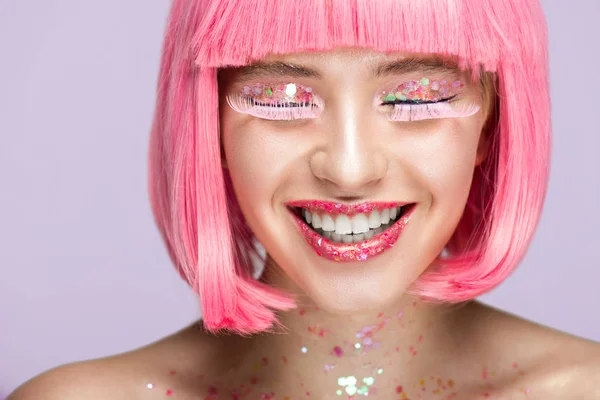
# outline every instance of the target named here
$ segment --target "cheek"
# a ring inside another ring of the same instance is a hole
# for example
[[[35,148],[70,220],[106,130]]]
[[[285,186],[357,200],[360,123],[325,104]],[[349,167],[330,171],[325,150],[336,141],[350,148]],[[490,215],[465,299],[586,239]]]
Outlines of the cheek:
[[[464,210],[471,186],[480,132],[476,123],[464,119],[462,120],[446,120],[434,130],[429,130],[421,136],[411,135],[410,139],[402,140],[403,146],[396,146],[396,152],[403,152],[399,162],[404,163],[403,169],[409,176],[409,181],[416,189],[422,202],[419,214],[421,218],[415,235],[411,237],[409,247],[423,249],[413,256],[431,263],[440,253],[456,229]],[[420,260],[415,259],[415,265],[423,265]]]
[[[285,174],[297,153],[293,146],[281,137],[267,132],[259,124],[247,123],[236,123],[236,118],[232,118],[231,122],[222,124],[223,145],[229,173],[233,182],[236,195],[238,202],[245,213],[253,214],[265,212],[265,207],[269,207],[278,189],[282,184]]]
[[[477,119],[447,119],[435,129],[427,132],[423,136],[414,135],[407,141],[403,143],[403,149],[399,149],[403,154],[407,169],[422,188],[428,192],[433,204],[439,206],[443,204],[445,208],[455,208],[466,202],[472,179],[480,133],[480,127]]]

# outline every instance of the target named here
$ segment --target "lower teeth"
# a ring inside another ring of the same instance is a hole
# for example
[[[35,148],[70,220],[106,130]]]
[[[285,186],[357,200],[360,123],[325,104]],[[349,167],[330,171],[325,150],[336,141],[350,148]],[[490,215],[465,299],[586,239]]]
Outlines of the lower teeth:
[[[391,226],[395,221],[392,221],[388,224],[384,224],[379,227],[374,229],[370,229],[368,232],[359,234],[337,234],[333,231],[324,231],[320,228],[314,229],[316,233],[332,241],[333,242],[350,244],[372,239],[376,235],[382,232]]]

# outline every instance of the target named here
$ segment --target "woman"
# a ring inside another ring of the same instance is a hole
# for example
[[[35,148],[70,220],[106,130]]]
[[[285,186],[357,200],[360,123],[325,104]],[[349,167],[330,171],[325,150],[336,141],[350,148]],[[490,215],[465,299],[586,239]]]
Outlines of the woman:
[[[523,258],[539,218],[548,180],[550,132],[546,31],[540,5],[533,1],[361,0],[263,1],[174,0],[167,28],[150,149],[150,193],[156,220],[177,271],[200,294],[203,320],[151,345],[121,355],[59,367],[24,384],[10,399],[273,399],[378,397],[383,399],[600,398],[594,378],[599,375],[599,346],[504,313],[472,300],[501,283]]]

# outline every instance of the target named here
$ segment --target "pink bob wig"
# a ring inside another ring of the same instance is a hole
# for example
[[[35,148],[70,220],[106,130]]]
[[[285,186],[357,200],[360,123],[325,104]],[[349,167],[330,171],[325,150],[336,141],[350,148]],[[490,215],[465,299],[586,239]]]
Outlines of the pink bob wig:
[[[411,293],[427,301],[455,303],[469,300],[497,286],[512,272],[526,252],[540,217],[548,181],[551,131],[547,57],[547,33],[545,19],[538,0],[173,0],[167,24],[157,89],[157,101],[150,140],[149,157],[149,190],[154,216],[173,262],[180,274],[200,297],[204,326],[209,331],[227,330],[240,334],[250,334],[267,330],[277,323],[276,312],[296,307],[291,296],[254,279],[252,261],[257,252],[253,235],[246,223],[235,198],[229,174],[221,166],[218,84],[218,68],[247,65],[271,53],[289,53],[332,50],[336,47],[364,47],[383,52],[404,52],[453,56],[461,69],[471,71],[474,79],[493,72],[495,83],[495,113],[485,130],[492,143],[489,156],[475,171],[470,195],[461,220],[447,246],[450,256],[438,259],[439,264],[423,273],[411,288]]]

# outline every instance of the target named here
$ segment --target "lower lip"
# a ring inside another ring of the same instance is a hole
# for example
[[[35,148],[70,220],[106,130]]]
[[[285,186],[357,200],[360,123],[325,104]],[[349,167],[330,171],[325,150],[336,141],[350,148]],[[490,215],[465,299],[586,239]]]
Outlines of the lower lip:
[[[303,219],[292,213],[302,234],[306,241],[316,252],[320,256],[332,261],[341,262],[362,262],[367,261],[393,247],[397,241],[401,233],[408,223],[417,205],[413,204],[407,212],[403,215],[391,226],[387,229],[371,239],[356,243],[347,244],[334,242],[318,234],[305,223]]]

